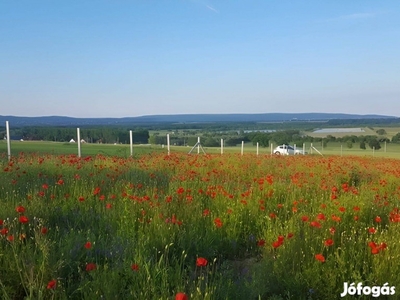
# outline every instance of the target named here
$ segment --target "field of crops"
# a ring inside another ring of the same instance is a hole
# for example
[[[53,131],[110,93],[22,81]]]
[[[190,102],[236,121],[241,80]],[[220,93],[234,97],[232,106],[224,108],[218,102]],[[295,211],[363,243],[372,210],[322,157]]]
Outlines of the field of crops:
[[[21,152],[9,162],[4,154],[0,159],[0,299],[333,299],[340,298],[345,282],[380,288],[364,291],[365,300],[379,292],[381,300],[400,286],[400,209],[400,160],[386,158],[351,156],[304,156],[288,157],[248,154],[232,154],[188,155],[184,153],[151,153],[131,158],[99,155],[93,156],[26,154]]]

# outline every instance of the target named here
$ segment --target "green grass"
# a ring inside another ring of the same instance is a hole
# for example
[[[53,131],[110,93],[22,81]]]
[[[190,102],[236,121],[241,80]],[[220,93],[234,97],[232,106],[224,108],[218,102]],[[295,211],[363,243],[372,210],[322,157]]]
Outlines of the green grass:
[[[348,155],[395,158],[400,158],[400,144],[386,143],[386,150],[384,142],[381,145],[382,149],[374,151],[367,146],[367,150],[360,149],[358,143],[353,143],[353,148],[349,149],[346,144],[342,144],[337,142],[330,142],[326,147],[322,147],[321,143],[313,143],[313,146],[324,155],[350,156]],[[22,142],[16,141],[11,141],[11,151],[12,155],[16,155],[20,152],[31,153],[53,154],[57,155],[62,154],[78,154],[78,147],[76,143],[47,142],[45,141],[26,141]],[[112,144],[81,144],[81,156],[90,156],[99,154],[111,156],[130,157],[130,146],[125,144],[114,145]],[[133,150],[134,156],[141,155],[154,152],[159,153],[167,153],[167,147],[159,145],[133,145]],[[193,147],[181,146],[170,146],[171,153],[177,152],[180,153],[188,153]],[[246,154],[255,154],[258,148],[250,143],[245,143],[243,153]],[[241,153],[241,144],[234,147],[224,147],[223,153]],[[217,154],[221,153],[221,147],[202,147],[207,154]],[[259,154],[264,155],[272,153],[270,147],[259,147]],[[305,143],[305,149],[310,154],[319,155],[317,151],[311,149],[311,143]],[[0,153],[7,154],[7,145],[5,141],[0,141]],[[197,149],[194,149],[193,154],[197,154]],[[298,148],[303,149],[302,145],[297,145]]]
[[[50,142],[46,141],[26,141],[22,142],[16,141],[11,141],[11,154],[16,156],[19,152],[32,153],[41,153],[58,155],[63,154],[78,154],[78,147],[77,143]],[[130,145],[124,144],[119,144],[115,145],[111,144],[81,144],[81,156],[90,156],[100,154],[104,155],[126,157],[130,156]],[[163,150],[161,146],[139,145],[133,145],[133,155],[141,155],[145,153],[156,152],[162,152]],[[0,152],[7,153],[7,145],[5,141],[0,141]]]

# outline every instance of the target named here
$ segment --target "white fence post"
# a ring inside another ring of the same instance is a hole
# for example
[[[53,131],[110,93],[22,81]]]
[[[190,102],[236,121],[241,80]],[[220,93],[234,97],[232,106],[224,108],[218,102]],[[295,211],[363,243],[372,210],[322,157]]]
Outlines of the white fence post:
[[[244,141],[242,141],[241,148],[241,155],[243,155],[244,147]]]
[[[198,137],[198,142],[197,151],[198,155],[200,152],[200,137]]]
[[[223,139],[221,139],[221,154],[223,154]]]
[[[80,128],[77,128],[77,134],[78,150],[78,156],[80,159],[81,155],[81,143],[80,132]]]
[[[8,157],[8,161],[12,160],[11,159],[11,153],[10,138],[9,125],[9,121],[6,121],[6,129],[7,141]]]
[[[169,156],[170,154],[170,136],[171,135],[167,134],[167,152]]]
[[[131,129],[130,131],[130,155],[132,158],[133,154],[133,134]]]
[[[256,147],[257,145],[256,150],[257,148],[256,152],[257,156],[259,155],[259,142],[257,142]]]
[[[271,153],[270,153],[272,157],[273,151],[273,143],[271,143],[271,150],[270,148]]]

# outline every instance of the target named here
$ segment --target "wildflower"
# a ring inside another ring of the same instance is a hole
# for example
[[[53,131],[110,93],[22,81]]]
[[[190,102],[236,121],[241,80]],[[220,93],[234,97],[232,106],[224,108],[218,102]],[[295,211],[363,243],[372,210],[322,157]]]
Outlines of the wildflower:
[[[29,219],[25,216],[20,216],[19,218],[19,222],[23,224],[28,223]]]
[[[323,263],[324,261],[325,263],[325,257],[321,254],[316,254],[315,257],[315,259]]]
[[[307,216],[302,216],[301,219],[303,222],[307,222],[309,219],[309,217]]]
[[[313,227],[317,228],[321,228],[321,224],[317,221],[314,221],[310,222],[310,225]]]
[[[369,233],[374,234],[376,233],[376,229],[374,227],[370,227],[368,230]]]
[[[317,219],[320,220],[325,220],[326,219],[324,214],[323,213],[319,213],[317,216]]]
[[[81,196],[77,199],[81,202],[85,201],[85,198],[82,196]]]
[[[132,264],[131,267],[132,270],[135,271],[139,271],[139,265],[137,264]]]
[[[22,206],[17,206],[16,208],[16,212],[20,213],[24,213],[25,212],[25,208]]]
[[[47,289],[55,289],[56,287],[57,281],[53,279],[54,280],[49,281],[47,285]]]
[[[287,238],[289,239],[293,237],[294,235],[294,234],[290,232],[290,233],[287,234]]]
[[[9,235],[8,237],[7,235],[7,239],[9,242],[13,242],[14,240],[14,236],[13,235]]]
[[[95,263],[88,263],[86,266],[86,271],[90,272],[91,271],[96,270],[97,267]]]
[[[328,239],[324,241],[324,245],[328,247],[333,245],[334,243],[335,242],[331,239]]]
[[[99,194],[101,189],[99,188],[101,187],[96,187],[93,192],[93,195],[95,195]]]
[[[278,238],[278,240],[272,243],[273,248],[277,248],[281,246],[283,244],[283,240],[279,240]]]
[[[207,259],[206,259],[202,257],[198,257],[196,261],[196,266],[201,267],[207,266],[208,262]]]
[[[180,292],[176,294],[175,299],[176,300],[188,300],[188,296],[184,293],[182,292]]]
[[[41,233],[44,235],[47,234],[48,230],[46,227],[42,227],[41,229]]]
[[[6,234],[10,231],[6,228],[2,228],[0,231],[0,234],[3,235],[8,235]]]
[[[265,245],[265,240],[263,239],[259,239],[261,240],[257,241],[257,246],[261,247]]]
[[[84,247],[87,249],[91,249],[92,247],[92,243],[88,241],[88,242],[85,243]]]
[[[215,218],[214,221],[215,226],[218,228],[219,228],[223,226],[223,223],[220,218]]]
[[[387,244],[383,242],[379,245],[378,245],[374,242],[372,241],[368,243],[368,245],[371,249],[371,253],[373,254],[377,254],[381,251],[386,249],[387,248]]]
[[[381,218],[382,217],[378,216],[375,218],[375,222],[380,223],[381,222]]]

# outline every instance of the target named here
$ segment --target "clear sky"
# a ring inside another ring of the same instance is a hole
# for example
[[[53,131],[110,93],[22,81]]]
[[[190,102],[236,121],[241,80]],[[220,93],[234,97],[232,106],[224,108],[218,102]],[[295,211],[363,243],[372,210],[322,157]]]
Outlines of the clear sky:
[[[324,112],[391,115],[400,117],[400,0],[292,0],[242,0],[129,0],[67,0],[0,0],[0,115],[35,116],[59,115],[78,117],[124,117],[159,114],[309,112]]]

